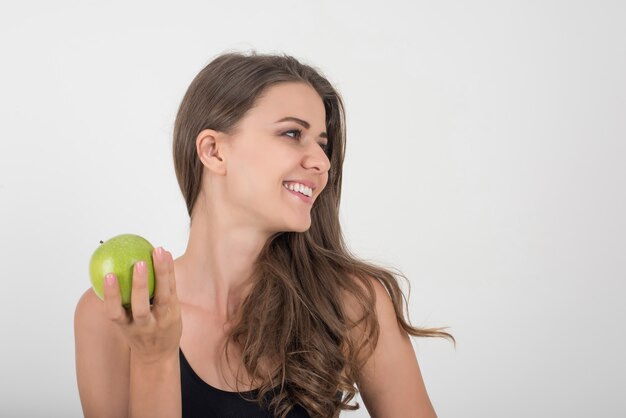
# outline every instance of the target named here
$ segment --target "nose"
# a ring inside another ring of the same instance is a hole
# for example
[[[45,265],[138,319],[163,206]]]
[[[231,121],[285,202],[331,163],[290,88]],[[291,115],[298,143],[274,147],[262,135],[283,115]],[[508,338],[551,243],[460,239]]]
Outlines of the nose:
[[[307,168],[313,168],[322,173],[328,171],[330,168],[330,161],[326,153],[319,144],[315,143],[312,146],[308,147],[305,157],[303,161],[303,165]]]

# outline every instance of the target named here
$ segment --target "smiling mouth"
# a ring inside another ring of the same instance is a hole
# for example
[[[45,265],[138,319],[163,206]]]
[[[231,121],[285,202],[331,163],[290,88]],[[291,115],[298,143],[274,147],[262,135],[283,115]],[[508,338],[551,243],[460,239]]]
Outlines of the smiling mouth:
[[[283,182],[283,187],[287,189],[288,190],[296,192],[301,194],[310,198],[313,196],[313,192],[312,188],[306,187],[304,189],[298,185],[296,185],[293,189],[289,187],[288,182]],[[309,196],[308,192],[309,193],[311,194]]]
[[[289,193],[294,195],[304,202],[310,204],[314,203],[313,202],[313,198],[294,190],[292,190],[284,186],[283,186],[286,190]]]

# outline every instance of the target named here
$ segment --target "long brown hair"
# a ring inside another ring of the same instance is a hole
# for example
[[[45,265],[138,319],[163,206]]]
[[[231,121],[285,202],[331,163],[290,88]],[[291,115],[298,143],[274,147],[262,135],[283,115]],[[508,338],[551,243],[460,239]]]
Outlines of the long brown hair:
[[[208,128],[227,133],[233,132],[237,124],[267,88],[280,82],[300,82],[308,84],[318,92],[325,106],[328,143],[327,153],[331,163],[327,186],[315,201],[311,211],[311,227],[305,232],[283,232],[275,234],[266,242],[255,263],[253,273],[254,285],[238,311],[237,320],[229,333],[225,350],[231,341],[242,348],[244,366],[259,390],[255,401],[266,406],[266,395],[273,393],[269,406],[277,417],[285,418],[295,404],[301,405],[313,417],[337,417],[341,410],[357,410],[360,404],[348,405],[357,393],[356,383],[358,372],[375,349],[379,334],[372,278],[384,285],[393,303],[398,323],[405,332],[416,337],[444,337],[456,343],[453,336],[439,328],[415,328],[405,320],[403,305],[407,301],[392,271],[360,259],[351,254],[345,243],[339,220],[342,174],[346,143],[345,113],[341,96],[319,70],[288,55],[260,54],[253,51],[248,54],[229,52],[219,55],[198,73],[190,85],[180,105],[174,126],[173,157],[177,179],[186,203],[191,222],[193,208],[200,191],[203,166],[196,152],[196,137],[203,130]],[[357,302],[362,316],[356,323],[347,317],[343,295],[347,294]],[[268,376],[261,372],[260,360],[276,361],[280,366]],[[364,329],[362,341],[352,341],[348,334],[356,325]],[[276,382],[280,382],[280,390],[275,392]]]

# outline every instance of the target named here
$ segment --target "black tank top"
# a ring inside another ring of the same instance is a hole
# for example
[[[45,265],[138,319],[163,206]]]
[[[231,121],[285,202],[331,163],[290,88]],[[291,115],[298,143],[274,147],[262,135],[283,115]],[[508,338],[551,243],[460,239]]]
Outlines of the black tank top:
[[[182,398],[182,418],[275,418],[267,409],[262,409],[256,402],[243,399],[240,394],[249,399],[254,399],[259,389],[241,392],[231,392],[221,390],[210,385],[201,379],[191,367],[182,351],[179,348]],[[288,418],[311,418],[309,414],[298,404],[288,413]],[[337,395],[338,399],[342,394],[338,391]]]

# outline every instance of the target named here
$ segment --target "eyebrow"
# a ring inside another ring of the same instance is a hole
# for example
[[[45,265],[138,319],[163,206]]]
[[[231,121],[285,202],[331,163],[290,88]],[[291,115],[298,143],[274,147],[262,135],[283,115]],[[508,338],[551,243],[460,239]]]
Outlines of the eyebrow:
[[[310,124],[306,121],[295,117],[288,116],[277,121],[275,122],[278,123],[286,121],[292,121],[297,123],[308,129],[310,128]],[[321,132],[319,136],[320,138],[324,138],[328,139],[328,136],[326,132]]]

